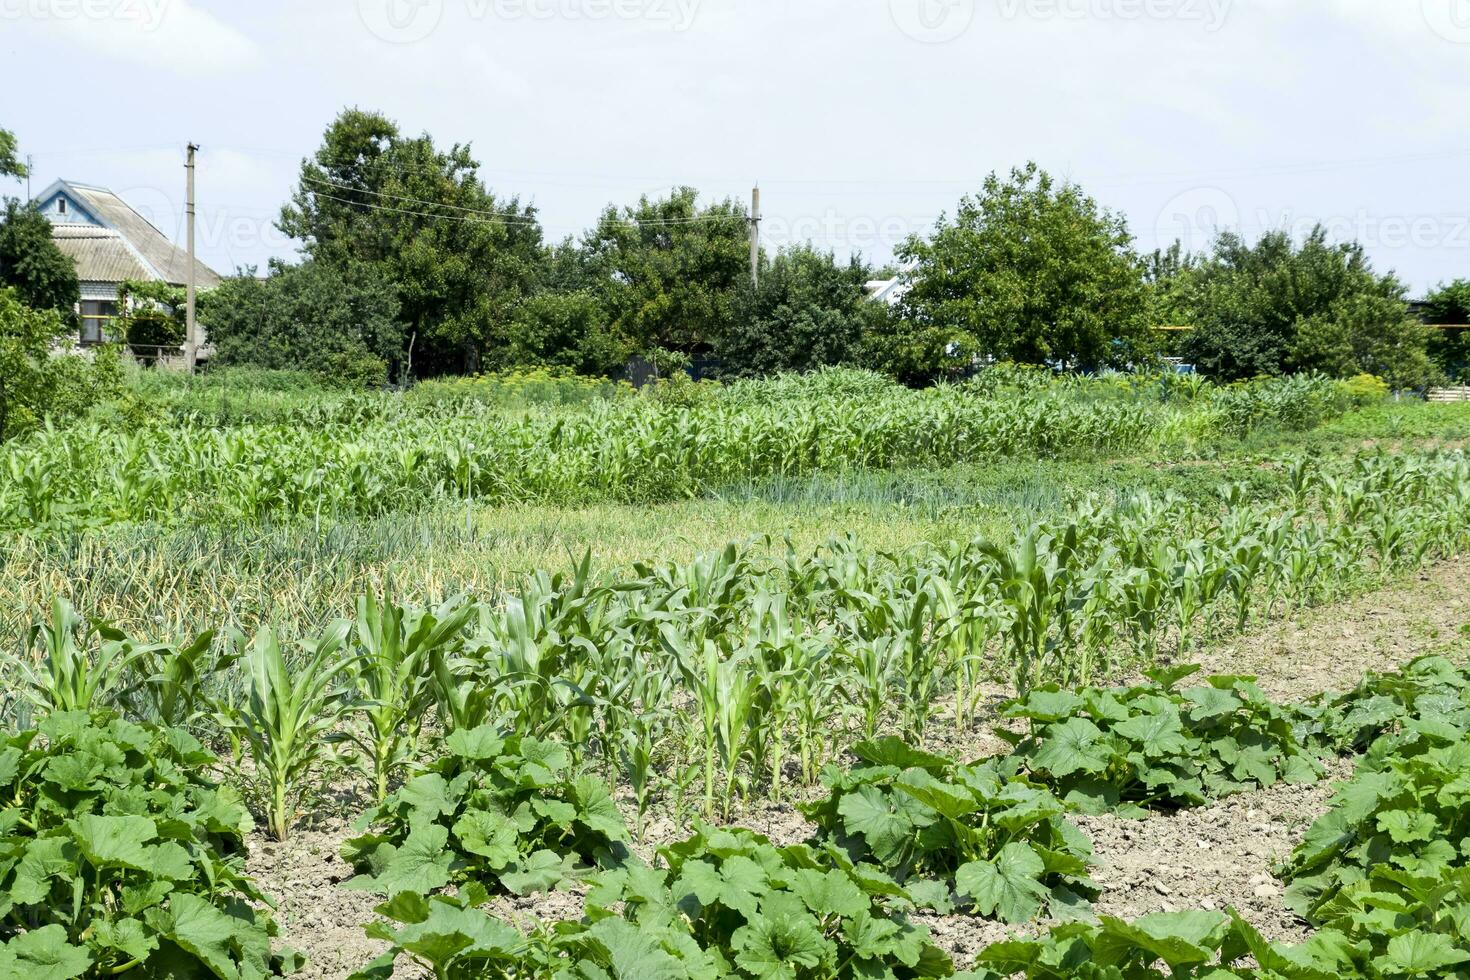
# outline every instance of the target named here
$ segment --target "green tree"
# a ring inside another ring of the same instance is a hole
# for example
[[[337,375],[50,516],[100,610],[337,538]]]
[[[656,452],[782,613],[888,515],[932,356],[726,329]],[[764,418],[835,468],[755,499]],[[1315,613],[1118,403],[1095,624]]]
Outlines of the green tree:
[[[28,170],[24,163],[19,159],[17,140],[13,133],[4,129],[0,129],[0,177],[9,177],[23,180],[28,174]]]
[[[67,323],[71,323],[75,306],[81,296],[75,263],[58,248],[52,238],[52,226],[49,220],[32,207],[12,198],[6,198],[3,219],[0,223],[0,285],[15,288],[22,302],[33,308],[58,311]]]
[[[737,294],[749,285],[749,236],[747,211],[731,199],[700,208],[694,188],[683,187],[663,199],[642,198],[636,206],[619,210],[610,206],[582,242],[588,268],[618,339],[633,353],[646,355],[657,348],[690,356],[716,348],[732,324]]]
[[[1234,233],[1221,233],[1211,254],[1187,272],[1181,295],[1184,312],[1194,329],[1184,341],[1184,353],[1207,375],[1228,380],[1320,369],[1336,374],[1386,371],[1400,378],[1416,375],[1422,363],[1422,333],[1410,327],[1404,287],[1393,275],[1377,275],[1359,244],[1329,244],[1325,229],[1318,227],[1298,247],[1287,232],[1268,232],[1253,246]],[[1383,345],[1376,348],[1363,339],[1352,340],[1362,330],[1372,329],[1363,318],[1377,318],[1387,334]]]
[[[1431,330],[1428,348],[1430,356],[1440,370],[1453,380],[1463,383],[1470,380],[1470,326],[1463,329]],[[1470,279],[1459,279],[1439,286],[1426,297],[1426,314],[1433,325],[1450,325],[1470,324]]]
[[[251,269],[200,296],[200,321],[221,365],[244,364],[280,369],[306,369],[349,384],[383,384],[387,379],[389,359],[397,356],[403,345],[397,292],[374,265],[356,261],[341,266],[310,260],[294,266],[273,262],[268,278],[257,278]]]
[[[1342,379],[1363,373],[1375,375],[1395,389],[1422,388],[1432,383],[1439,376],[1427,353],[1428,328],[1410,314],[1402,300],[1369,293],[1357,293],[1335,300],[1326,311],[1303,319],[1296,325],[1296,334],[1288,360],[1293,370],[1319,372]]]
[[[500,369],[546,366],[564,368],[585,376],[611,376],[619,372],[626,363],[629,353],[607,328],[607,315],[597,296],[588,289],[567,292],[544,291],[523,302],[517,311],[508,331],[508,342],[491,366]]]
[[[865,327],[875,315],[863,291],[871,271],[856,257],[845,265],[838,263],[831,252],[823,252],[805,244],[781,250],[762,272],[757,290],[743,289],[736,294],[732,319],[715,348],[724,373],[731,376],[756,376],[782,371],[804,371],[854,361]]]
[[[957,347],[1021,363],[1091,368],[1140,360],[1150,355],[1154,339],[1146,318],[1148,301],[1140,261],[1132,250],[1132,237],[1123,218],[1100,207],[1075,184],[1057,181],[1033,163],[1012,171],[1008,180],[991,173],[979,195],[963,197],[952,220],[943,216],[930,238],[913,237],[898,249],[898,257],[913,268],[905,274],[912,284],[898,308],[903,320],[932,339],[923,345],[932,351],[942,337],[945,351]]]
[[[427,134],[416,138],[404,137],[394,122],[379,114],[350,108],[333,121],[314,157],[302,162],[298,187],[277,223],[285,233],[304,242],[304,254],[324,266],[344,270],[354,265],[368,265],[396,288],[404,347],[393,359],[407,362],[407,344],[413,344],[412,360],[417,372],[433,373],[476,369],[489,352],[506,343],[506,330],[521,302],[535,291],[545,255],[535,209],[514,198],[499,199],[482,184],[470,147],[457,144],[441,151]]]
[[[30,430],[48,417],[63,420],[82,414],[98,402],[121,392],[121,368],[114,348],[99,348],[88,356],[54,352],[53,348],[70,331],[67,321],[55,310],[33,308],[24,303],[16,290],[0,286],[0,442]]]

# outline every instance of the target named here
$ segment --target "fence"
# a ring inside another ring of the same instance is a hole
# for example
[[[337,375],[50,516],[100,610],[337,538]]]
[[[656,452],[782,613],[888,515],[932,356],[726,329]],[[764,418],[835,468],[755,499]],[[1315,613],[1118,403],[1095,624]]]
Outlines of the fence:
[[[1429,402],[1459,402],[1470,401],[1470,387],[1456,387],[1452,388],[1440,388],[1430,389],[1427,396]]]

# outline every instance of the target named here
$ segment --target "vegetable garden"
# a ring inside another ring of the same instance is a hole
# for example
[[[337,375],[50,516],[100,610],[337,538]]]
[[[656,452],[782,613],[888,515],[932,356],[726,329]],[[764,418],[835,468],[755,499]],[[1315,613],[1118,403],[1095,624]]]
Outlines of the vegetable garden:
[[[58,595],[6,667],[0,823],[0,977],[270,977],[304,969],[264,890],[244,872],[249,842],[288,841],[316,814],[345,798],[356,823],[340,847],[343,891],[372,896],[362,926],[376,950],[336,975],[551,978],[1097,977],[1470,977],[1470,673],[1457,659],[1435,655],[1367,676],[1354,690],[1274,700],[1250,676],[1206,673],[1194,663],[1223,639],[1385,586],[1470,550],[1470,461],[1453,448],[1366,452],[1248,463],[1274,469],[1276,493],[1225,480],[1211,496],[1140,493],[1089,501],[1000,535],[881,551],[840,535],[818,551],[753,541],[682,559],[604,568],[587,552],[494,596],[420,597],[405,587],[361,594],[343,617],[303,631],[282,623],[177,637],[146,636],[89,618]],[[1271,388],[1177,391],[1157,381],[1039,383],[1000,376],[930,393],[844,391],[842,377],[732,389],[684,403],[631,400],[513,412],[460,401],[398,416],[380,406],[353,429],[295,424],[44,432],[3,450],[12,479],[0,484],[0,512],[16,534],[75,535],[130,521],[169,523],[212,507],[234,519],[344,520],[436,498],[469,509],[535,498],[664,500],[773,475],[1091,452],[1156,454],[1187,434],[1309,428],[1349,410],[1332,385],[1308,380]],[[1277,872],[1288,908],[1313,930],[1303,943],[1272,942],[1235,909],[1193,909],[1127,921],[1093,910],[1103,892],[1084,816],[1150,819],[1278,785],[1310,786],[1347,764],[1353,771]],[[997,920],[1015,935],[958,960],[924,924],[937,916]],[[743,825],[756,807],[795,807],[806,830],[799,841],[775,841]],[[514,922],[503,903],[574,894],[578,913]]]

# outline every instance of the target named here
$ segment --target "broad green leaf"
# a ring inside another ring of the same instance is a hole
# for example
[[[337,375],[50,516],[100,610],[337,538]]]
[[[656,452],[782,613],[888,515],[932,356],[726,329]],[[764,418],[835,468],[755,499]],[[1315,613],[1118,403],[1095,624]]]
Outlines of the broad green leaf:
[[[71,822],[73,839],[88,861],[100,867],[122,867],[143,871],[150,870],[150,861],[148,843],[157,837],[157,827],[153,820],[140,816],[107,816],[92,814],[85,814]]]
[[[1030,921],[1039,913],[1049,892],[1039,881],[1045,870],[1043,860],[1025,843],[1013,843],[1005,846],[993,861],[975,861],[961,866],[956,873],[956,888],[960,893],[970,896],[979,912],[986,916],[997,915],[1004,921],[1015,924]]]
[[[18,980],[70,980],[85,974],[93,960],[86,950],[69,944],[66,929],[60,925],[53,924],[18,934],[0,948],[0,974]]]

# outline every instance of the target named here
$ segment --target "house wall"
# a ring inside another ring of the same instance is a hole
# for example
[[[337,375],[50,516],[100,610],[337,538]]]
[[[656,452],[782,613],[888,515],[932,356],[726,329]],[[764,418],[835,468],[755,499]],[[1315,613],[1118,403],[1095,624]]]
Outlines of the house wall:
[[[58,191],[43,201],[39,202],[38,209],[54,223],[69,223],[95,225],[100,226],[100,222],[96,221],[84,210],[78,206],[76,201],[62,191]],[[60,203],[62,199],[66,199],[66,211],[62,213]]]

